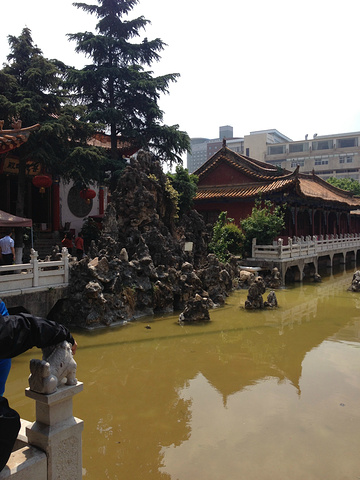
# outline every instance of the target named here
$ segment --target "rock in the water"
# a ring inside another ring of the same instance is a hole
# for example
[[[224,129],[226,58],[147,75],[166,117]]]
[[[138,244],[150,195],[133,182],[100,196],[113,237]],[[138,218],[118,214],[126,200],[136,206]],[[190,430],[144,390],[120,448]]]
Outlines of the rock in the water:
[[[271,271],[270,275],[266,276],[265,280],[266,286],[272,289],[280,287],[282,282],[280,273],[277,267],[274,267]]]
[[[264,307],[271,308],[277,307],[278,305],[276,295],[274,290],[271,290],[268,295],[267,297],[267,301],[264,302]]]
[[[254,282],[249,286],[247,299],[245,302],[245,309],[260,309],[264,308],[264,302],[262,296],[266,289],[264,279],[260,276],[255,278]]]
[[[322,281],[322,280],[321,276],[317,273],[315,273],[314,276],[314,282],[317,283],[321,283]]]
[[[198,323],[209,322],[210,320],[208,301],[208,299],[202,297],[197,293],[194,298],[189,299],[185,307],[184,311],[180,314],[179,319],[179,324],[188,323]]]
[[[359,292],[360,290],[360,271],[358,270],[354,273],[351,285],[348,289],[355,292]]]

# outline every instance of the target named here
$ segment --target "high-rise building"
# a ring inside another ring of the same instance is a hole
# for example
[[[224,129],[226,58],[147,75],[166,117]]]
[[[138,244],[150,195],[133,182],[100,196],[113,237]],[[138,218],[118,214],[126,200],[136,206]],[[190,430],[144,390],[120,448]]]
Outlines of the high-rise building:
[[[215,139],[192,139],[190,144],[197,140],[201,140],[201,143],[194,144],[193,151],[195,155],[188,155],[188,169],[191,174],[216,153],[222,146],[223,138],[225,138],[227,147],[232,150],[243,155],[292,171],[298,166],[301,173],[309,173],[313,172],[317,175],[326,180],[331,177],[340,178],[351,178],[360,182],[360,132],[341,133],[319,136],[315,133],[311,139],[307,134],[304,139],[295,141],[287,137],[275,129],[253,131],[243,137],[226,137],[225,134],[232,134],[232,127],[227,126],[219,128],[219,138]]]
[[[243,138],[233,137],[233,127],[228,125],[219,127],[219,138],[214,139],[202,138],[191,138],[191,152],[187,154],[187,168],[190,174],[196,170],[221,148],[223,140],[225,139],[229,147],[238,153],[243,153]]]
[[[283,142],[275,145],[265,145],[263,157],[259,159],[288,170],[294,170],[298,165],[301,173],[309,173],[313,172],[325,180],[331,177],[340,178],[349,178],[360,181],[360,132],[344,133],[319,136],[315,134],[310,140],[307,134],[303,140]]]

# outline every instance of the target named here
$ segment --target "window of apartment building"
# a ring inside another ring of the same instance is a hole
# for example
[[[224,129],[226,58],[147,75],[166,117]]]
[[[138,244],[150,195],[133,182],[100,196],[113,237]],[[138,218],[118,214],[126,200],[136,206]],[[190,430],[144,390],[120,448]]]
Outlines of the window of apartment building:
[[[327,165],[329,163],[328,158],[329,157],[315,157],[315,165]]]
[[[340,155],[339,158],[339,163],[341,164],[348,163],[352,163],[353,161],[353,156],[351,155]]]
[[[289,151],[290,153],[294,153],[308,151],[309,149],[309,143],[307,142],[305,143],[301,143],[289,144]]]
[[[269,155],[273,155],[284,154],[285,152],[285,145],[273,145],[268,147],[268,153]]]
[[[294,168],[298,166],[303,167],[304,165],[304,159],[295,159],[291,160],[291,167]]]
[[[250,154],[250,149],[248,148],[246,148],[246,156],[249,156]]]
[[[333,145],[332,140],[320,140],[318,141],[314,141],[312,142],[312,146],[313,150],[324,150],[333,148]]]
[[[358,146],[358,138],[356,137],[352,137],[354,138],[347,138],[337,139],[337,147],[339,148],[343,148],[354,147]]]

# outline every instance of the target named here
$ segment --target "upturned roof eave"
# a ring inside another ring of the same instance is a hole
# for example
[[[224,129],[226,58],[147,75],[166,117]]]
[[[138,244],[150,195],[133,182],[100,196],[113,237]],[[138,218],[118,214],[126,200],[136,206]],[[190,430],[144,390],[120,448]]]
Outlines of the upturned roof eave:
[[[339,198],[330,199],[316,194],[312,195],[307,192],[304,192],[301,186],[301,179],[304,178],[311,180],[308,175],[300,174],[297,179],[295,189],[297,194],[302,198],[307,199],[311,199],[311,201],[319,203],[324,203],[335,206],[347,209],[348,210],[356,209],[360,209],[360,198],[357,198],[350,194],[346,196],[346,191],[336,188],[329,188],[334,194],[339,195]],[[314,175],[312,181],[321,185],[327,188],[331,185],[326,182],[318,177]]]

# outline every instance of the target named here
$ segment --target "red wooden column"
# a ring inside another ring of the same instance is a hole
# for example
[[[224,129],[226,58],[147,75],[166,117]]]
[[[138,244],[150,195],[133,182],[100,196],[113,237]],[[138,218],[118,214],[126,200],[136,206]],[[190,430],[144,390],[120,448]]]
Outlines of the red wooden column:
[[[58,179],[54,179],[53,186],[52,184],[53,208],[52,217],[53,231],[59,231],[60,229],[60,192],[59,181]]]

